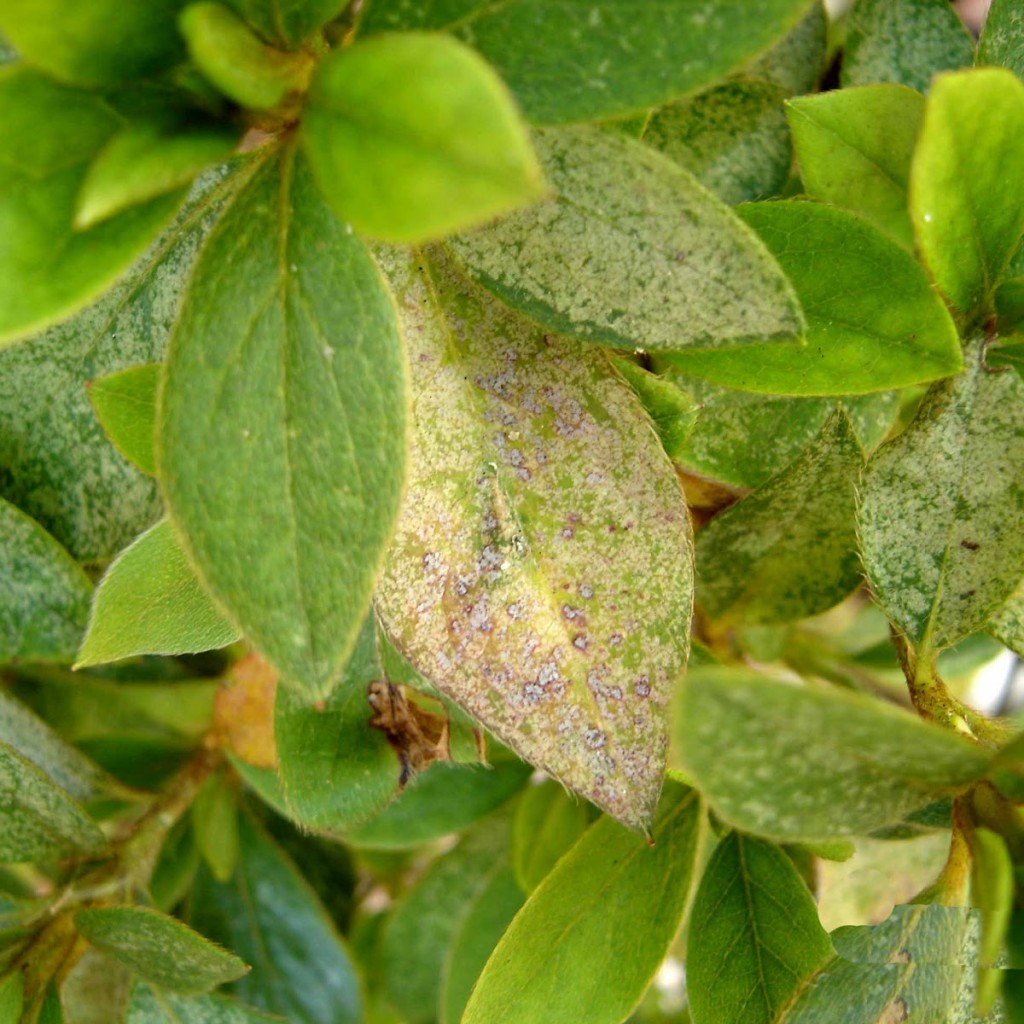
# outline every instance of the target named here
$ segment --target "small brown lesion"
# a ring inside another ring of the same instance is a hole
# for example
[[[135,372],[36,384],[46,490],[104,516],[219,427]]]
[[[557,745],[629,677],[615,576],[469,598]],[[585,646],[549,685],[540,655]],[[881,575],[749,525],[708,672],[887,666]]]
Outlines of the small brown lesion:
[[[369,725],[384,732],[389,742],[398,755],[400,766],[399,787],[403,788],[413,776],[436,761],[451,761],[449,717],[428,710],[408,699],[403,688],[385,680],[373,680],[368,687],[368,701],[373,711]]]

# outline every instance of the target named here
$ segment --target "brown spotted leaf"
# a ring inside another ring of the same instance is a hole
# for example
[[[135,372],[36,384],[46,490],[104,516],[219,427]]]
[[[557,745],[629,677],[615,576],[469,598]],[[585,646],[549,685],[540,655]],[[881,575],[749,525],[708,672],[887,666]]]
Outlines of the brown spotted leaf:
[[[522,756],[634,828],[649,823],[660,791],[666,750],[665,703],[686,659],[692,591],[692,540],[680,487],[647,416],[600,350],[546,334],[464,279],[438,253],[416,258],[388,251],[381,258],[398,298],[412,368],[415,425],[408,490],[397,534],[377,594],[377,608],[391,637],[414,666]]]

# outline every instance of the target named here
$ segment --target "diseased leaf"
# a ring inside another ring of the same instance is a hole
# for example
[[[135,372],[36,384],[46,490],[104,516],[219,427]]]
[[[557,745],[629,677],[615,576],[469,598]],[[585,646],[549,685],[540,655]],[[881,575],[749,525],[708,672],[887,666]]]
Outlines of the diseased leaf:
[[[89,0],[88,4],[69,0],[3,0],[0,10],[0,23],[7,38],[26,61],[59,79],[89,86],[114,84],[152,75],[168,67],[181,57],[183,48],[175,29],[176,13],[184,0],[147,0],[141,3],[124,3],[119,0]]]
[[[1024,375],[1024,334],[1011,334],[1000,339],[998,345],[988,348],[985,353],[986,364],[991,368],[1003,366],[1013,367],[1019,375]]]
[[[533,892],[497,945],[474,988],[462,1020],[466,1024],[529,1024],[541,1020],[585,1020],[590,1024],[614,1024],[625,1019],[639,1002],[675,936],[690,899],[696,865],[701,858],[705,830],[703,809],[696,793],[670,781],[666,787],[652,831],[654,846],[607,817],[597,821]]]
[[[154,442],[157,390],[160,372],[159,364],[149,363],[108,374],[88,383],[89,398],[107,436],[123,456],[144,473],[155,476]]]
[[[238,957],[214,944],[176,919],[149,908],[133,906],[108,906],[82,909],[75,916],[75,927],[89,943],[147,980],[175,992],[200,993],[245,974],[249,968]]]
[[[162,358],[165,341],[177,310],[178,300],[203,238],[220,213],[223,203],[246,179],[250,164],[241,161],[227,170],[206,175],[179,217],[128,274],[102,301],[42,335],[0,353],[0,493],[37,519],[80,561],[107,561],[160,517],[160,504],[155,484],[126,463],[109,442],[89,404],[86,382],[126,367]]]
[[[557,196],[484,230],[452,239],[450,246],[474,277],[510,305],[549,327],[597,343],[656,351],[687,346],[746,348],[753,340],[794,339],[803,330],[803,319],[789,283],[757,238],[718,200],[677,164],[630,139],[589,126],[536,133],[537,148]]]
[[[772,623],[792,621],[821,613],[839,602],[862,582],[856,535],[856,489],[865,458],[847,416],[840,409],[825,424],[818,438],[792,463],[777,476],[715,518],[699,533],[696,544],[697,602],[712,619],[724,622]]]
[[[516,879],[523,892],[530,893],[547,875],[560,859],[584,833],[588,824],[587,808],[582,802],[567,793],[553,780],[546,780],[539,785],[528,787],[523,793],[516,809],[512,838],[512,862]]]
[[[796,95],[812,91],[825,71],[828,58],[827,47],[828,21],[824,4],[818,0],[813,0],[803,18],[784,36],[770,48],[744,67],[743,72],[748,77],[768,82],[783,88],[788,95]]]
[[[689,171],[708,189],[728,205],[771,197],[780,193],[789,175],[792,152],[782,101],[788,93],[779,86],[751,78],[730,79],[695,95],[660,108],[648,121],[642,137],[644,143],[658,150]]]
[[[832,957],[832,946],[818,919],[813,897],[787,856],[777,846],[732,832],[716,848],[700,882],[689,925],[687,980],[693,1024],[771,1024],[796,988]]]
[[[183,996],[155,989],[143,983],[136,983],[133,991],[125,1024],[269,1024],[279,1022],[279,1018],[267,1016],[219,995]]]
[[[463,230],[541,198],[546,192],[527,131],[502,81],[482,58],[467,46],[446,36],[423,33],[402,33],[372,38],[338,50],[320,62],[303,112],[302,141],[321,191],[338,216],[364,233],[393,242],[417,242]]]
[[[846,43],[840,71],[840,83],[844,87],[883,83],[903,84],[924,93],[928,88],[931,76],[937,72],[970,66],[973,62],[973,40],[947,0],[858,0],[847,19]]]
[[[904,815],[975,780],[985,772],[989,758],[983,750],[966,739],[873,698],[833,688],[820,689],[780,682],[746,669],[710,667],[692,670],[677,692],[671,762],[700,788],[717,815],[736,828],[784,842],[817,842],[865,834],[900,820]]]
[[[241,15],[268,40],[280,43],[290,48],[296,47],[321,26],[337,17],[346,8],[347,0],[302,0],[298,4],[292,0],[226,0],[227,4]]]
[[[938,286],[957,308],[967,313],[990,313],[993,293],[1024,233],[1024,211],[1013,190],[1006,188],[1007,177],[1024,171],[1024,82],[1005,69],[978,69],[937,77],[927,107],[911,171],[910,208],[919,249]]]
[[[401,522],[377,591],[377,607],[390,637],[414,666],[522,756],[635,828],[647,824],[661,785],[664,743],[663,703],[685,660],[691,597],[691,552],[688,520],[678,482],[637,399],[600,353],[544,333],[499,305],[456,273],[440,256],[383,256],[401,307],[414,378],[416,428],[410,481]]]
[[[988,10],[979,42],[976,63],[980,65],[998,65],[1006,67],[1013,71],[1020,77],[1024,77],[1024,14],[1017,0],[993,0]]]
[[[787,112],[805,190],[812,196],[857,212],[910,249],[914,240],[908,207],[907,192],[913,153],[923,118],[925,103],[920,94],[902,85],[883,84],[832,91],[813,96],[796,97],[787,103]]]
[[[377,651],[377,633],[375,617],[369,614],[337,687],[321,708],[309,704],[281,686],[277,691],[274,728],[280,778],[292,817],[306,829],[340,836],[378,813],[396,796],[399,778],[399,763],[383,732],[370,726],[371,710],[367,697],[369,683],[384,678]]]
[[[207,651],[225,646],[239,639],[241,634],[217,609],[189,566],[170,522],[164,519],[141,536],[112,563],[96,590],[87,631],[78,654],[76,667],[85,667],[145,654],[169,655]]]
[[[92,589],[89,579],[65,549],[38,523],[13,505],[0,498],[0,662],[16,660],[39,661],[70,661],[83,633]]]
[[[18,159],[6,161],[0,171],[0,217],[5,228],[0,236],[0,347],[66,317],[98,296],[136,259],[170,219],[184,197],[183,190],[137,206],[86,231],[74,231],[72,226],[76,197],[92,159],[121,126],[115,112],[96,95],[62,86],[18,64],[0,68],[0,106],[5,112],[5,145]]]
[[[131,971],[94,948],[87,948],[64,979],[60,989],[60,995],[63,1014],[63,1024],[125,1024],[133,980]]]
[[[846,211],[814,202],[787,201],[744,205],[738,212],[758,233],[793,283],[807,319],[806,346],[787,344],[759,344],[730,349],[705,351],[692,348],[662,355],[687,373],[722,384],[754,391],[796,395],[834,395],[882,391],[945,377],[961,369],[962,359],[957,332],[947,310],[913,256],[866,221]]]
[[[676,96],[708,85],[770,45],[791,27],[808,6],[807,0],[766,0],[755,9],[743,0],[721,0],[710,7],[693,0],[677,0],[668,7],[653,0],[642,0],[627,5],[551,4],[543,0],[516,0],[498,5],[476,0],[444,0],[429,4],[408,3],[403,0],[376,0],[367,10],[361,24],[362,33],[392,29],[449,30],[481,52],[508,83],[531,123],[555,124],[608,118],[662,104]]]
[[[311,697],[326,698],[349,656],[369,605],[370,592],[393,527],[404,474],[406,386],[403,354],[392,302],[366,250],[325,208],[304,166],[289,149],[268,158],[224,215],[203,250],[168,353],[160,405],[157,460],[170,515],[204,584],[292,688]]]
[[[362,1020],[359,982],[348,950],[317,897],[289,859],[245,814],[239,819],[240,855],[230,884],[218,884],[205,868],[201,868],[189,899],[188,918],[195,927],[240,953],[252,966],[252,972],[232,985],[230,990],[244,1002],[298,1024],[358,1024]]]
[[[612,364],[626,380],[634,390],[653,421],[666,453],[674,460],[684,447],[700,415],[700,408],[684,390],[671,381],[650,372],[626,358],[611,357]]]
[[[1024,541],[1014,515],[1024,495],[1024,381],[1015,373],[985,373],[978,344],[968,347],[966,373],[932,387],[909,428],[875,453],[868,465],[860,494],[859,528],[864,566],[874,594],[891,621],[923,652],[949,646],[983,626],[1015,590],[1024,575]]]
[[[1024,656],[1024,586],[1018,586],[1011,596],[1004,602],[990,618],[985,628],[988,633],[1005,646],[1020,656]]]

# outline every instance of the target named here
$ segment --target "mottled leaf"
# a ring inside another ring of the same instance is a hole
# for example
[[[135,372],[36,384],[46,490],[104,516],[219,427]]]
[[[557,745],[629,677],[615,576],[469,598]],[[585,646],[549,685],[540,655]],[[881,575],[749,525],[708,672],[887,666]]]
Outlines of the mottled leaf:
[[[88,383],[88,395],[98,418],[109,439],[123,456],[144,473],[155,475],[154,441],[157,391],[160,372],[160,364],[148,363],[106,375]]]
[[[901,819],[906,814],[977,779],[987,768],[986,752],[963,737],[874,698],[834,688],[814,688],[781,682],[746,669],[709,667],[692,670],[677,693],[671,762],[695,782],[721,819],[748,832],[787,842],[815,842],[864,834]]]
[[[526,759],[636,828],[646,824],[657,800],[663,767],[665,699],[685,660],[691,593],[691,550],[687,515],[676,476],[636,398],[599,352],[549,335],[506,310],[451,269],[439,256],[412,260],[396,254],[385,258],[401,306],[413,377],[416,425],[410,482],[399,529],[379,585],[376,605],[391,638],[415,667]]]
[[[344,942],[312,889],[286,855],[246,814],[239,819],[240,850],[238,864],[229,884],[218,884],[205,868],[201,868],[189,898],[187,917],[193,926],[242,955],[252,966],[252,971],[229,989],[245,1003],[299,1024],[357,1024],[361,1019],[361,993],[355,969]]]
[[[958,309],[968,313],[989,312],[994,290],[1019,244],[1024,230],[1024,211],[1013,189],[1006,189],[1007,174],[1012,177],[1024,171],[1024,82],[1005,69],[978,69],[937,78],[929,99],[911,171],[910,208],[918,246],[938,286]]]
[[[556,197],[484,230],[456,238],[449,244],[475,277],[510,305],[554,330],[603,344],[656,351],[687,346],[745,348],[754,340],[796,338],[804,324],[789,283],[757,238],[719,201],[678,165],[632,139],[588,127],[538,133],[535,140]]]
[[[199,996],[183,996],[159,990],[138,982],[133,991],[125,1024],[273,1024],[277,1024],[281,1018],[267,1016],[262,1013],[240,1005],[229,999],[219,995]]]
[[[771,197],[781,192],[789,175],[792,152],[782,101],[788,93],[778,85],[743,77],[731,79],[688,98],[658,109],[648,121],[641,139],[644,143],[658,150],[689,171],[708,189],[729,205]]]
[[[1015,373],[985,373],[977,344],[967,351],[967,372],[931,388],[908,430],[877,451],[869,463],[860,492],[859,529],[865,568],[874,594],[891,621],[921,650],[946,647],[982,627],[1011,595],[1024,575],[1024,537],[1016,527],[1015,511],[1024,499],[1024,381]]]
[[[0,662],[16,660],[70,661],[83,633],[92,587],[87,576],[64,548],[38,523],[13,505],[0,498]]]
[[[794,990],[832,956],[832,946],[818,919],[813,897],[787,856],[777,846],[733,832],[717,846],[698,887],[689,926],[687,980],[693,1024],[772,1024]]]
[[[859,213],[908,248],[914,244],[907,194],[912,156],[923,118],[925,102],[919,93],[900,85],[884,84],[844,89],[791,99],[786,107],[800,168],[801,179],[809,195]]]
[[[715,81],[777,40],[807,8],[807,0],[765,0],[755,8],[743,0],[720,0],[710,7],[695,0],[677,0],[668,7],[654,0],[608,5],[588,3],[551,4],[543,0],[515,0],[497,5],[476,0],[443,0],[425,5],[403,0],[377,0],[369,5],[360,27],[365,32],[393,29],[449,30],[482,52],[508,83],[530,121],[539,124],[568,123],[612,117],[654,106]]]
[[[669,358],[685,372],[730,386],[775,394],[834,395],[880,391],[941,378],[956,372],[963,366],[957,334],[948,312],[913,256],[869,223],[844,210],[814,202],[788,201],[744,205],[739,212],[757,231],[794,285],[807,320],[806,346],[761,344],[717,351],[689,349],[673,352]]]
[[[523,891],[529,893],[543,880],[560,859],[584,833],[588,824],[587,806],[565,791],[552,780],[546,780],[539,785],[531,786],[524,791],[516,809],[513,828],[511,856],[516,880]]]
[[[1005,646],[1024,658],[1024,586],[1018,586],[1011,596],[993,613],[985,627],[987,632]]]
[[[922,92],[927,90],[932,75],[937,72],[970,66],[973,62],[973,40],[947,0],[858,0],[847,19],[845,47],[840,72],[840,80],[843,87],[882,83],[903,84]]]
[[[403,354],[392,302],[366,250],[325,208],[304,165],[288,150],[268,158],[222,218],[203,251],[168,353],[159,415],[158,464],[169,511],[204,584],[287,683],[308,696],[327,697],[351,650],[370,602],[370,591],[393,528],[404,473],[406,386]]]
[[[828,58],[827,48],[828,20],[824,3],[813,0],[803,18],[784,36],[770,48],[744,67],[743,72],[746,76],[768,82],[783,88],[788,95],[796,95],[812,91],[825,71]]]
[[[585,1020],[590,1024],[615,1024],[627,1018],[642,997],[675,936],[690,898],[696,865],[702,857],[705,814],[696,793],[670,781],[666,787],[652,831],[654,846],[607,817],[597,821],[533,892],[499,942],[481,974],[462,1019],[465,1024],[529,1024],[541,1020]]]
[[[150,982],[176,992],[199,993],[244,975],[249,968],[236,956],[211,942],[176,919],[149,908],[133,906],[107,906],[83,909],[75,915],[75,927],[89,943]]]
[[[64,979],[60,991],[63,1014],[63,1024],[125,1024],[133,980],[132,973],[125,967],[94,948],[87,948]]]
[[[1024,77],[1024,11],[1016,0],[992,0],[985,20],[978,47],[977,60],[978,65],[1000,65],[1012,70],[1020,77]]]
[[[337,215],[360,231],[393,242],[417,242],[463,230],[542,198],[545,188],[526,128],[498,75],[474,50],[447,36],[423,33],[401,33],[376,37],[336,51],[319,63],[302,117],[302,142],[321,190]]]
[[[861,572],[855,529],[857,484],[865,459],[846,413],[838,411],[826,422],[818,438],[780,474],[713,519],[698,535],[696,547],[697,602],[713,620],[758,623],[786,622],[818,614],[835,605],[860,584]]]

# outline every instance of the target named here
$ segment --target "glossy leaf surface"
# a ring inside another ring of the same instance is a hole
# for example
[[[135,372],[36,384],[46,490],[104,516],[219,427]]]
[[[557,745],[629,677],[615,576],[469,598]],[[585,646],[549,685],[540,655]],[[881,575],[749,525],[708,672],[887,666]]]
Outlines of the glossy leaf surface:
[[[529,893],[542,881],[559,860],[585,832],[588,824],[587,808],[582,802],[567,793],[551,779],[537,785],[531,786],[524,791],[516,809],[512,839],[512,859],[515,876],[522,891]]]
[[[160,368],[159,364],[144,364],[103,376],[89,383],[88,390],[90,401],[111,443],[135,466],[149,475],[155,475],[154,437],[156,424],[156,402]]]

